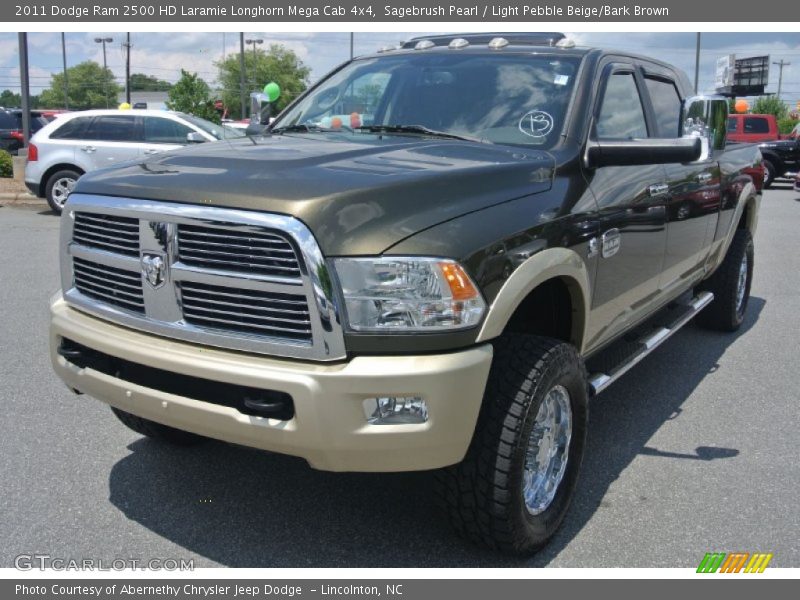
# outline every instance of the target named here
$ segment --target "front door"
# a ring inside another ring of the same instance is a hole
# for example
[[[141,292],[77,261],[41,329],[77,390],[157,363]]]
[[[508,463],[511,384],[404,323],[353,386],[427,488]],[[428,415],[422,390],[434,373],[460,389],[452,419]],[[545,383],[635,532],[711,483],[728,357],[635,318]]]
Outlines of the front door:
[[[651,309],[660,298],[659,277],[663,267],[666,241],[666,204],[668,188],[663,165],[601,167],[587,173],[599,208],[597,246],[598,258],[592,305],[594,327],[590,334],[589,346],[601,344],[625,329]],[[643,84],[633,65],[613,64],[604,70],[599,109],[591,136],[598,141],[616,141],[652,137],[640,91]]]

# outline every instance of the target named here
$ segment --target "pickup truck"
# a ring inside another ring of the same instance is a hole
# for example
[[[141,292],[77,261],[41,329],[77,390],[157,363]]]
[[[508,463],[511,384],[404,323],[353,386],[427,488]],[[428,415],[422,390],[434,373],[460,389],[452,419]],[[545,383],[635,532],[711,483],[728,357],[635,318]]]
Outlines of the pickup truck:
[[[739,142],[756,143],[770,141],[775,141],[780,139],[779,129],[776,117],[771,114],[731,114],[728,118],[728,123],[727,127],[728,133],[727,137],[729,141]]]
[[[432,470],[445,516],[465,537],[504,552],[527,555],[546,544],[566,515],[586,445],[589,402],[694,316],[703,327],[734,332],[745,318],[753,269],[753,239],[761,196],[761,158],[756,145],[725,146],[725,99],[690,96],[686,75],[666,63],[626,53],[576,47],[560,34],[514,34],[417,37],[394,49],[350,60],[300,96],[262,133],[242,139],[197,145],[86,174],[78,181],[61,217],[61,292],[51,301],[51,356],[53,368],[70,389],[104,401],[127,427],[158,440],[185,445],[212,438],[301,457],[317,470],[382,472]]]
[[[797,173],[800,169],[800,138],[795,137],[776,141],[764,142],[758,145],[762,155],[764,171],[764,188],[770,187],[776,177],[790,176]]]

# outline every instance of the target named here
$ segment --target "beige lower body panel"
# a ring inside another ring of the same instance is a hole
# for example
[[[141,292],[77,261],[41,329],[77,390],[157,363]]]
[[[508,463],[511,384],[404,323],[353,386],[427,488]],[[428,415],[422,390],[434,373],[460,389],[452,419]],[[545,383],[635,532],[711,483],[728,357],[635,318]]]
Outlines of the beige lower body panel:
[[[216,439],[305,458],[315,468],[333,471],[364,471],[377,472],[426,470],[457,463],[462,459],[472,438],[492,358],[492,347],[488,344],[455,353],[419,356],[356,357],[345,363],[330,365],[301,363],[187,344],[123,328],[72,309],[58,295],[51,304],[51,359],[56,373],[71,388],[123,410],[154,421]],[[164,392],[130,383],[89,368],[80,368],[61,357],[56,350],[64,337],[115,357],[175,373],[246,386],[287,392],[294,399],[295,415],[289,422],[245,415],[235,409]],[[420,395],[427,401],[429,418],[424,424],[398,425],[368,425],[363,407],[365,398]]]

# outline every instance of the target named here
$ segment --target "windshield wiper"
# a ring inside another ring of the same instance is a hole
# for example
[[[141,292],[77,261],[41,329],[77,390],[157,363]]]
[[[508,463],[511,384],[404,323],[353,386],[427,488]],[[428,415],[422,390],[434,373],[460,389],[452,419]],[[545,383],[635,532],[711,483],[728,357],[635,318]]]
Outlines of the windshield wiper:
[[[274,128],[269,130],[268,133],[278,134],[287,133],[311,133],[332,131],[329,129],[323,128],[317,125],[311,124],[295,124],[282,127]]]
[[[412,133],[447,139],[452,139],[484,143],[488,143],[485,140],[474,137],[433,130],[421,125],[369,125],[353,128],[357,130],[365,131],[371,133]]]

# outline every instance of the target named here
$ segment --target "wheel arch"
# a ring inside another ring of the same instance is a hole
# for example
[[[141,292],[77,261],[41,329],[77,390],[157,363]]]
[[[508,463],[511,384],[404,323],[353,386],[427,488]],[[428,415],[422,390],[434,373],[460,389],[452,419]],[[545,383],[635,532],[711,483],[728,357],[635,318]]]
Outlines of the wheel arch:
[[[49,180],[52,175],[61,170],[72,170],[77,172],[81,175],[85,174],[86,171],[80,167],[72,163],[65,163],[58,163],[48,168],[42,175],[40,181],[40,193],[44,198],[44,191]]]
[[[476,342],[488,341],[501,335],[509,326],[519,322],[520,311],[537,307],[543,302],[568,300],[569,306],[565,314],[569,317],[568,326],[561,323],[555,325],[557,331],[564,331],[561,335],[547,332],[552,336],[571,343],[582,353],[584,348],[590,294],[589,275],[584,261],[572,250],[564,248],[553,248],[542,251],[527,259],[513,271],[492,302]],[[540,336],[542,331],[529,331]],[[549,293],[545,295],[541,292],[547,289]]]

